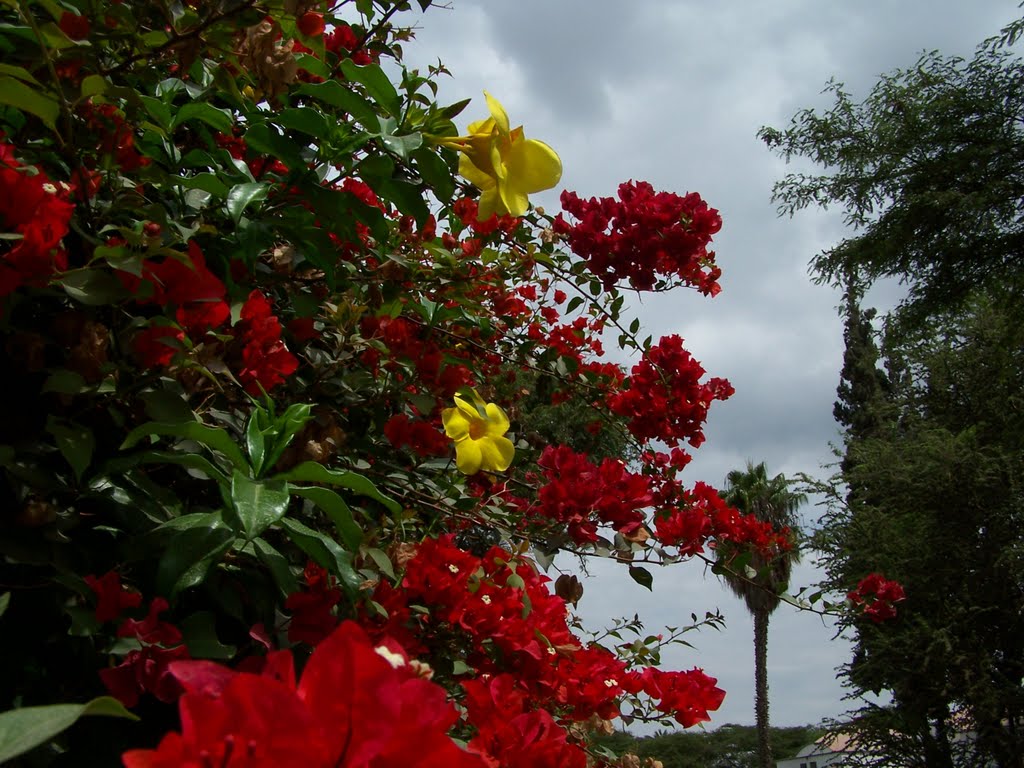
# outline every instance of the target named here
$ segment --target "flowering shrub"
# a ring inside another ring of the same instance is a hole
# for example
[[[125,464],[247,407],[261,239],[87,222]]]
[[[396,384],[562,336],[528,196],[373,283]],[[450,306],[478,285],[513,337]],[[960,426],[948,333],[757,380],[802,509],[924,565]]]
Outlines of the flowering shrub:
[[[580,636],[569,611],[583,593],[578,582],[541,575],[555,551],[666,563],[697,556],[716,539],[772,557],[788,539],[724,505],[713,488],[680,480],[712,404],[733,392],[725,380],[708,378],[677,337],[640,341],[638,321],[626,322],[619,280],[639,290],[687,285],[714,296],[719,274],[708,246],[720,219],[698,196],[655,192],[642,182],[622,185],[618,202],[562,197],[573,225],[529,207],[528,195],[558,183],[562,165],[553,149],[513,128],[496,99],[463,135],[453,122],[468,105],[436,102],[434,77],[402,66],[402,48],[412,37],[401,1],[180,3],[19,0],[0,9],[0,333],[5,392],[0,429],[5,646],[0,682],[0,760],[33,750],[33,761],[146,766],[197,765],[571,765],[611,759],[590,747],[590,730],[617,717],[692,725],[707,720],[725,695],[705,673],[657,670],[660,648],[679,635],[616,644]],[[640,357],[630,372],[601,359],[611,338]],[[634,563],[629,575],[650,587],[651,574]],[[88,720],[68,728],[81,715],[121,716],[122,721]]]

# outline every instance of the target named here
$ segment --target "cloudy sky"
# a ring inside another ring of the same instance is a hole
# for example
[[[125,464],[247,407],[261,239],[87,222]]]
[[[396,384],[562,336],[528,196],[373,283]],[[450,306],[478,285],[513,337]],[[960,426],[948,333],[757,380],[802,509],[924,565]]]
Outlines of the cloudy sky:
[[[561,186],[534,201],[555,212],[563,187],[587,197],[613,195],[619,183],[631,179],[650,181],[656,189],[699,193],[723,214],[724,226],[715,241],[724,292],[712,301],[690,291],[648,299],[634,309],[654,337],[678,332],[711,375],[729,377],[738,394],[713,408],[705,443],[688,469],[689,482],[704,480],[720,486],[726,473],[749,459],[766,462],[770,473],[819,473],[838,434],[831,415],[843,350],[836,293],[811,283],[805,266],[815,253],[843,238],[839,215],[807,211],[792,219],[779,219],[770,200],[772,184],[788,170],[755,136],[760,125],[783,128],[800,108],[827,105],[821,88],[833,76],[858,97],[864,97],[879,74],[912,65],[924,49],[963,55],[1018,16],[1017,0],[798,0],[703,2],[680,0],[451,0],[449,9],[434,8],[420,18],[416,41],[406,47],[408,65],[424,67],[441,59],[454,76],[442,81],[441,101],[475,98],[460,119],[471,121],[487,116],[482,92],[485,88],[505,105],[513,125],[523,124],[527,136],[544,140],[559,152],[565,168]],[[653,594],[632,583],[623,569],[597,567],[579,609],[590,627],[606,626],[612,616],[639,614],[649,629],[685,622],[690,613],[719,608],[727,618],[727,630],[688,636],[696,647],[665,653],[667,667],[704,667],[729,694],[711,725],[754,722],[752,627],[747,611],[697,562],[658,571]],[[782,607],[772,617],[769,648],[772,724],[809,724],[846,711],[833,669],[847,658],[848,648],[819,617]],[[801,564],[791,584],[795,589],[815,581],[813,567]],[[885,307],[895,295],[893,289],[876,293],[873,302]],[[818,510],[805,508],[804,515],[812,523]]]

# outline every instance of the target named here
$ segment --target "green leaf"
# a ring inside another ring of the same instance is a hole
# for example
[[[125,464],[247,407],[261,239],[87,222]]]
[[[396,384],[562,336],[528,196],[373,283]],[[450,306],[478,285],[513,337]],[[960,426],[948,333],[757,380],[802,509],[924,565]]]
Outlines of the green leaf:
[[[294,437],[305,425],[310,420],[312,404],[297,403],[291,405],[282,415],[275,420],[272,426],[272,431],[268,429],[268,434],[272,439],[273,446],[265,463],[265,467],[272,467],[280,458]]]
[[[206,192],[218,198],[225,198],[229,193],[229,188],[218,175],[205,172],[186,177],[171,177],[171,180],[179,183],[181,187],[189,189],[199,189]]]
[[[285,597],[299,590],[298,582],[287,559],[276,549],[262,538],[257,538],[252,541],[258,558],[269,569],[274,580],[281,592]]]
[[[304,482],[314,482],[328,484],[347,488],[382,503],[393,513],[397,514],[401,512],[402,507],[397,502],[381,493],[369,479],[357,473],[341,470],[335,470],[329,469],[318,463],[309,461],[301,464],[288,471],[277,476],[282,480]]]
[[[283,518],[279,523],[292,541],[312,559],[338,577],[343,587],[352,595],[357,594],[362,580],[353,567],[352,555],[344,550],[331,538],[291,518]]]
[[[45,96],[36,89],[13,77],[7,76],[0,76],[0,104],[11,106],[39,117],[47,127],[54,131],[56,120],[60,111],[59,104],[55,99]]]
[[[48,741],[71,726],[82,716],[102,716],[119,717],[134,720],[139,720],[117,700],[108,696],[96,698],[85,704],[60,704],[45,706],[24,707],[0,713],[0,764],[8,761]]]
[[[250,467],[240,448],[225,429],[211,427],[196,421],[187,421],[179,423],[150,422],[137,427],[127,435],[120,447],[123,451],[134,446],[145,437],[155,435],[177,437],[192,440],[218,452],[230,461],[235,468],[245,471]]]
[[[381,178],[372,185],[378,194],[396,205],[400,212],[407,215],[413,216],[419,226],[422,226],[431,213],[420,186],[407,182],[388,178]]]
[[[140,464],[173,464],[200,471],[223,486],[228,486],[230,482],[228,476],[221,470],[204,457],[196,454],[175,453],[168,451],[146,451],[141,453],[109,461],[104,466],[104,472],[109,473],[115,473],[123,471]]]
[[[314,84],[304,84],[295,89],[296,93],[309,96],[328,105],[340,108],[351,115],[367,132],[376,133],[379,129],[378,116],[372,105],[361,96],[335,80],[330,80],[326,82]]]
[[[118,278],[110,272],[93,269],[81,269],[65,273],[58,282],[70,297],[85,305],[94,306],[99,306],[117,303],[128,297],[128,292]]]
[[[428,147],[422,147],[413,153],[413,157],[420,175],[442,204],[447,204],[451,199],[454,193],[456,184],[454,176],[448,165],[442,157]]]
[[[329,132],[329,124],[321,111],[307,107],[300,108],[289,108],[282,111],[277,117],[278,122],[284,127],[301,132],[322,140],[326,138]]]
[[[302,155],[303,145],[288,137],[281,134],[277,126],[269,123],[256,123],[249,128],[244,137],[247,144],[250,149],[280,160],[291,170],[305,167],[306,163]]]
[[[377,63],[363,66],[356,65],[351,59],[345,59],[342,63],[342,71],[347,79],[362,84],[371,98],[376,102],[390,115],[396,118],[401,118],[401,100],[398,93],[386,74]]]
[[[254,476],[259,477],[262,471],[265,455],[265,437],[260,425],[260,415],[264,412],[257,408],[251,415],[246,428],[246,445]]]
[[[645,568],[638,566],[629,566],[629,575],[634,581],[652,591],[653,577],[651,573]]]
[[[240,522],[247,540],[251,540],[263,533],[269,527],[280,520],[286,514],[290,499],[287,483],[277,479],[265,480],[253,480],[236,470],[233,474],[231,488],[231,497],[233,508]]]
[[[585,299],[580,296],[576,296],[570,300],[566,308],[566,314],[571,313],[584,303]]]
[[[190,521],[189,526],[171,538],[157,568],[157,592],[172,597],[184,590],[202,584],[210,567],[217,563],[235,542],[236,535],[220,518],[218,513],[209,513],[202,515],[206,520]]]
[[[347,550],[357,552],[362,541],[363,531],[355,521],[350,508],[340,495],[330,489],[314,486],[310,487],[290,486],[291,493],[308,499],[328,514]]]
[[[48,377],[43,385],[42,392],[53,392],[63,394],[76,395],[82,392],[88,386],[83,377],[76,372],[66,369],[58,369]]]
[[[251,204],[266,199],[269,189],[269,185],[259,182],[246,182],[234,186],[228,194],[226,205],[227,211],[237,225],[243,213]]]
[[[233,116],[229,110],[217,108],[207,102],[191,102],[181,107],[174,115],[171,125],[172,129],[177,127],[191,120],[200,120],[221,133],[230,133],[234,122]]]
[[[76,481],[81,481],[83,474],[91,462],[95,446],[95,438],[92,431],[80,425],[72,423],[62,423],[51,416],[47,425],[47,431],[54,436],[59,450],[73,470]]]
[[[237,647],[221,643],[216,632],[216,615],[210,611],[201,611],[185,618],[179,625],[186,646],[193,659],[214,659],[225,660],[230,659],[237,653]]]
[[[38,88],[42,87],[38,80],[27,70],[21,67],[0,63],[0,75],[8,75],[32,85]]]
[[[11,594],[9,591],[0,595],[0,618],[5,613],[10,603]]]
[[[143,106],[155,123],[166,130],[170,130],[173,118],[169,107],[162,100],[149,96],[141,95],[139,97]]]
[[[102,75],[93,74],[84,78],[81,85],[81,91],[80,98],[87,99],[100,94],[106,91],[110,84]]]

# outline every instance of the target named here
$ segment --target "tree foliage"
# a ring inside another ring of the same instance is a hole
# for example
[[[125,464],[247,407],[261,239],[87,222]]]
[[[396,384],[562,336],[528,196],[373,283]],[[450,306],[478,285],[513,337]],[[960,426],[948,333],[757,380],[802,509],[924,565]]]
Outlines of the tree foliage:
[[[881,277],[895,277],[909,286],[908,309],[921,316],[964,300],[975,286],[1020,285],[1021,251],[1024,244],[1024,131],[1024,63],[1009,47],[1016,37],[1009,27],[1005,36],[984,42],[969,60],[927,51],[914,66],[884,75],[860,103],[835,79],[825,89],[835,100],[828,110],[802,109],[785,130],[763,127],[758,135],[783,158],[809,161],[816,170],[793,172],[775,184],[773,198],[787,215],[811,206],[838,207],[856,234],[814,258],[810,268],[819,281],[839,285],[852,272],[861,274],[869,285]]]

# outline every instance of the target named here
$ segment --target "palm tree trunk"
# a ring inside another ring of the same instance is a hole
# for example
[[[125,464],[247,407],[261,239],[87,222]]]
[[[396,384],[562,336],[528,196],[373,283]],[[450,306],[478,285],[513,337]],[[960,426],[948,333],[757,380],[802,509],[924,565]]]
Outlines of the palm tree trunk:
[[[757,731],[759,764],[760,768],[774,768],[770,744],[768,687],[767,670],[767,648],[769,611],[761,609],[753,612],[755,655],[755,710]]]

